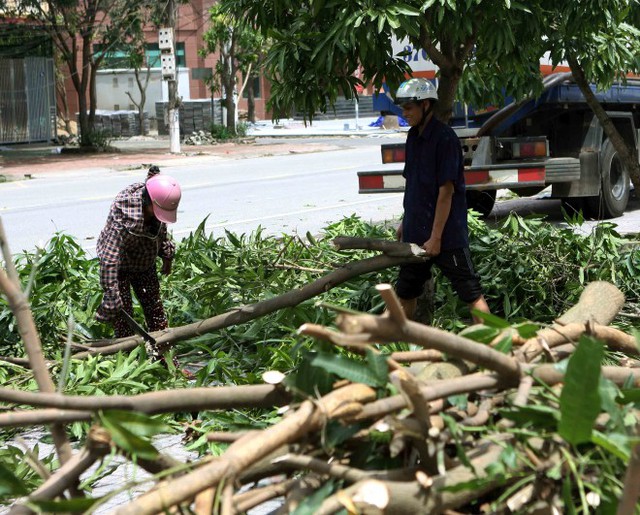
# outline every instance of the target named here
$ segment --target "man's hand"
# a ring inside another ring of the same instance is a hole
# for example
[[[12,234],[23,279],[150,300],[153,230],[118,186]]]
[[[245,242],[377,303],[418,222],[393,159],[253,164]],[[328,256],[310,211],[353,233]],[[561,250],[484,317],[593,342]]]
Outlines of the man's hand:
[[[432,237],[421,246],[429,257],[434,257],[440,254],[441,250],[441,239],[439,238]]]
[[[168,275],[171,273],[172,267],[172,259],[168,258],[162,258],[162,262],[161,273],[164,275]]]

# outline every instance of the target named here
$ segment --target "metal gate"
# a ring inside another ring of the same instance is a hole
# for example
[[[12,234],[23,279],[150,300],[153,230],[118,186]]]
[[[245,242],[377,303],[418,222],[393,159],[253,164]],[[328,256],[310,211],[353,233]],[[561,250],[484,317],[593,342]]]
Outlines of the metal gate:
[[[23,59],[6,59],[0,58],[0,144],[7,143],[23,143],[48,141],[54,139],[56,134],[55,80],[53,58],[28,57]]]

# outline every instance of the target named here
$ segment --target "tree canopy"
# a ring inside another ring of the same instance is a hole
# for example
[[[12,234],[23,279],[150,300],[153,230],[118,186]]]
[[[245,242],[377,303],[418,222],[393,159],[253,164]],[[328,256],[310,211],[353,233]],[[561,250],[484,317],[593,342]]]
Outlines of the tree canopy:
[[[108,54],[108,50],[118,45],[139,21],[138,13],[149,6],[146,0],[88,0],[83,2],[60,0],[16,0],[11,7],[15,14],[24,16],[35,21],[50,34],[57,53],[66,66],[78,98],[79,124],[82,145],[91,146],[95,138],[94,121],[97,100],[96,83],[96,74],[101,62]]]
[[[392,91],[410,70],[402,55],[393,54],[393,40],[407,41],[415,48],[424,49],[430,59],[438,68],[440,102],[436,114],[443,119],[449,119],[455,98],[477,105],[502,102],[506,94],[517,98],[541,91],[540,59],[547,54],[555,64],[566,63],[567,58],[574,55],[589,63],[586,70],[587,78],[603,87],[637,67],[639,53],[635,51],[638,3],[628,0],[615,0],[559,3],[545,0],[522,2],[507,0],[408,0],[403,2],[380,0],[365,2],[357,0],[307,0],[300,2],[277,0],[266,4],[255,0],[220,0],[221,9],[251,24],[274,41],[266,60],[267,75],[272,82],[271,107],[275,116],[291,113],[294,108],[310,118],[317,112],[325,112],[340,94],[350,98],[357,94],[357,85],[370,82],[379,88],[385,80]]]
[[[248,81],[254,74],[255,68],[261,60],[261,54],[265,47],[265,38],[248,24],[244,24],[240,19],[221,10],[219,5],[215,5],[209,10],[210,20],[210,27],[204,35],[205,49],[204,53],[209,54],[218,52],[219,58],[216,64],[212,80],[212,90],[221,92],[227,113],[226,124],[234,134],[236,131],[236,120],[237,98],[241,96],[244,88]],[[237,76],[239,72],[243,75],[243,82],[238,89]]]
[[[609,88],[616,81],[626,82],[628,73],[640,73],[640,5],[637,1],[623,0],[613,0],[601,1],[589,0],[578,4],[574,2],[550,3],[547,13],[548,36],[544,40],[553,63],[558,64],[565,61],[569,64],[574,79],[579,86],[584,96],[625,165],[636,188],[640,188],[640,168],[633,142],[624,140],[602,106],[597,101],[592,91],[591,84],[601,91]]]
[[[505,90],[517,95],[532,91],[532,73],[538,70],[538,45],[532,49],[517,42],[538,40],[543,36],[542,25],[543,13],[538,2],[533,6],[502,0],[443,0],[398,2],[387,0],[372,2],[348,1],[304,1],[295,5],[287,0],[277,0],[266,4],[252,0],[221,0],[222,8],[252,24],[274,40],[265,65],[272,84],[271,107],[275,113],[290,113],[294,107],[311,118],[315,112],[323,112],[341,95],[351,98],[356,92],[356,86],[371,82],[378,88],[385,80],[393,90],[411,70],[402,55],[393,55],[393,40],[407,40],[416,48],[423,48],[439,69],[439,97],[438,116],[448,120],[459,83],[465,70],[485,78],[475,88],[469,81],[462,91],[468,97],[487,99],[490,91],[495,99],[503,96]],[[493,87],[498,81],[500,77],[500,88]]]

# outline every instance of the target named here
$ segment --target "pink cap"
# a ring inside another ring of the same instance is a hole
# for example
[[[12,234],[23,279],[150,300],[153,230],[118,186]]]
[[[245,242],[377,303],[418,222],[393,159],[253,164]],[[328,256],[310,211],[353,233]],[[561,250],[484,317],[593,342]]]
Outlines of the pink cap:
[[[153,211],[156,218],[162,222],[167,223],[174,223],[177,218],[177,211],[181,196],[181,189],[177,181],[173,177],[166,175],[158,174],[153,176],[146,181],[146,188],[151,200]]]

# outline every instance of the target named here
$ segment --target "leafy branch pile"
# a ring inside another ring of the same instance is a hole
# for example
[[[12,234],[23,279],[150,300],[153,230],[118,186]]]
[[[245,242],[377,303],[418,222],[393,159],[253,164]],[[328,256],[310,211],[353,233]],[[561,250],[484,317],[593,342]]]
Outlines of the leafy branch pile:
[[[14,505],[11,513],[31,513],[38,510],[90,511],[107,499],[78,496],[90,465],[118,453],[151,473],[152,489],[120,508],[119,513],[157,513],[176,505],[196,513],[241,513],[271,498],[286,495],[284,511],[300,513],[357,513],[526,512],[544,510],[634,513],[638,497],[638,415],[640,374],[637,337],[610,325],[620,310],[634,308],[632,273],[638,258],[609,227],[590,237],[566,235],[568,247],[540,222],[512,217],[498,231],[474,222],[474,251],[480,269],[491,269],[492,276],[483,275],[494,313],[505,314],[505,298],[510,298],[511,320],[487,315],[485,323],[456,333],[405,320],[391,287],[374,283],[373,272],[382,277],[399,263],[423,259],[415,247],[381,240],[389,231],[348,220],[327,229],[326,242],[292,237],[274,241],[255,234],[248,238],[228,234],[225,242],[205,236],[202,227],[180,245],[178,275],[166,288],[173,328],[155,335],[202,365],[196,385],[151,382],[139,338],[86,340],[82,345],[71,343],[75,360],[44,360],[41,343],[16,270],[1,271],[0,282],[29,358],[5,375],[0,397],[11,409],[0,415],[0,425],[8,428],[49,424],[60,463],[51,459],[39,470],[50,470],[48,480],[26,482],[1,455],[0,491],[6,498],[25,496]],[[176,430],[180,421],[189,420],[188,432],[200,442],[201,458],[186,465],[156,450],[149,439],[155,433]],[[493,260],[509,242],[515,247],[508,271],[487,264],[484,249],[493,248]],[[72,453],[64,426],[89,427],[82,450]],[[490,280],[505,280],[527,264],[552,273],[550,279],[523,268],[521,282],[494,286]],[[98,371],[115,362],[112,373],[138,369],[134,375],[120,373],[124,391]],[[75,375],[82,365],[98,376],[80,389]],[[548,297],[543,309],[530,294],[542,284]],[[344,257],[346,248],[365,249],[359,262]],[[56,392],[50,371],[59,371],[64,386]],[[457,306],[448,304],[435,315],[455,314]],[[552,250],[567,258],[553,269]],[[564,306],[562,317],[550,313],[554,302]],[[532,324],[529,309],[539,309],[543,316]],[[444,285],[435,290],[440,300],[450,297]],[[597,279],[598,273],[615,280],[619,288]],[[47,354],[58,359],[60,351],[49,343]],[[336,238],[345,231],[365,238]],[[94,293],[81,292],[88,307]],[[84,333],[96,329],[85,317]],[[311,299],[321,295],[325,304],[318,306]],[[36,271],[31,288],[40,288]],[[88,280],[68,274],[70,282]],[[30,371],[17,372],[18,366],[29,365]],[[27,376],[35,377],[38,393]]]

